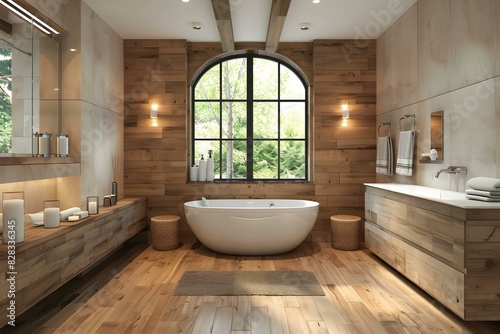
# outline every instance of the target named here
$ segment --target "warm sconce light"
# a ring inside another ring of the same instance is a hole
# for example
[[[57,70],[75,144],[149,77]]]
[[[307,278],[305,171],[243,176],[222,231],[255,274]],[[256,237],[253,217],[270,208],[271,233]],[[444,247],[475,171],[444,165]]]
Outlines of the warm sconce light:
[[[344,119],[348,119],[350,115],[349,114],[348,104],[342,104],[342,118]]]
[[[157,117],[158,119],[158,104],[152,104],[150,114],[150,118],[156,119]]]

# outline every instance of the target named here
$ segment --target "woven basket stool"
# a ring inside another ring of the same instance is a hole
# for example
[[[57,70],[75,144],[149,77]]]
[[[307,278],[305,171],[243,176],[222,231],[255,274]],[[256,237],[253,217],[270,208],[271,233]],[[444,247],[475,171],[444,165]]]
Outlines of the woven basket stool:
[[[332,238],[332,246],[337,249],[342,250],[355,250],[359,248],[360,244],[360,238],[361,218],[357,216],[349,215],[335,215],[330,217]]]
[[[179,223],[180,217],[175,215],[162,215],[160,216],[155,216],[151,218],[151,223],[150,225],[153,249],[158,250],[171,250],[177,248],[179,245]]]

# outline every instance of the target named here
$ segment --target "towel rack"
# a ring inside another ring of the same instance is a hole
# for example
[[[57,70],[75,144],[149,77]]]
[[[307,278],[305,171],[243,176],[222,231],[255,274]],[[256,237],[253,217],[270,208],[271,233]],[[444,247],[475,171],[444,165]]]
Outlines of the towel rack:
[[[378,127],[378,135],[380,138],[381,134],[380,136],[380,131],[381,127],[386,126],[388,126],[388,131],[390,135],[391,129],[391,123],[381,123]]]
[[[415,114],[407,114],[409,115],[405,115],[399,119],[399,130],[402,131],[403,131],[401,125],[401,121],[410,118],[412,118],[412,126],[411,131],[414,132],[415,130]]]

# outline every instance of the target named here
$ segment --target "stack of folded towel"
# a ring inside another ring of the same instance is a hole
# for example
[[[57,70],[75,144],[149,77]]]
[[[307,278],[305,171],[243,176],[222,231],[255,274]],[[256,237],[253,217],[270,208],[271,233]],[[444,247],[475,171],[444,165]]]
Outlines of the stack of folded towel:
[[[466,189],[466,197],[469,199],[485,201],[490,202],[500,202],[500,179],[491,178],[485,177],[477,177],[469,180],[466,185],[468,189]]]

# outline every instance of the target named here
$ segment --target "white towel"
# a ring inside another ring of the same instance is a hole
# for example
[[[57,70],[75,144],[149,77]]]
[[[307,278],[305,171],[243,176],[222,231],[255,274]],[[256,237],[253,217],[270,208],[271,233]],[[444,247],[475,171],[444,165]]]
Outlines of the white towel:
[[[489,197],[479,196],[474,195],[466,194],[466,198],[474,200],[478,200],[488,202],[500,202],[500,198],[493,198]]]
[[[32,226],[36,224],[34,223],[42,223],[43,221],[43,212],[40,212],[32,214],[27,214],[24,216],[24,220],[27,226]]]
[[[402,175],[411,176],[412,174],[413,157],[414,143],[414,131],[401,131],[399,138],[398,151],[396,167],[396,173]]]
[[[466,183],[466,187],[478,190],[487,191],[500,191],[500,179],[491,178],[487,177],[474,177],[476,178],[472,178]]]
[[[376,173],[387,175],[393,175],[393,150],[391,136],[386,137],[378,137],[377,144],[377,152],[376,169]]]
[[[72,215],[76,212],[80,211],[82,210],[78,207],[73,207],[68,209],[67,209],[60,212],[60,220],[63,221],[69,220],[68,219],[68,217]]]
[[[473,189],[466,189],[466,194],[481,196],[493,198],[500,198],[500,191],[492,192],[494,191],[485,191]]]

